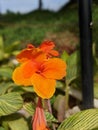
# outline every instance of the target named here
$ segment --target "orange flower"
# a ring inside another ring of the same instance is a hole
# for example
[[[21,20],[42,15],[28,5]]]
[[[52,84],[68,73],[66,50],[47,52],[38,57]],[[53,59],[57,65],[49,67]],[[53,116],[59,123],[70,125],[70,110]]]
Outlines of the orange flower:
[[[28,44],[27,48],[23,50],[18,54],[16,58],[17,58],[17,60],[21,63],[25,62],[31,59],[33,60],[37,59],[35,60],[40,60],[36,58],[45,59],[46,58],[46,54],[42,52],[39,48],[35,48],[32,44]]]
[[[60,54],[56,51],[52,49],[56,46],[55,45],[53,42],[49,41],[47,41],[43,42],[38,48],[35,48],[32,44],[28,44],[27,48],[21,51],[17,56],[17,60],[22,63],[28,60],[32,59],[33,60],[37,58],[38,56],[39,58],[39,54],[42,58],[42,59],[47,58],[49,58],[53,56],[57,56]]]
[[[28,45],[27,48],[20,52],[17,57],[18,61],[21,63],[20,66],[15,69],[13,73],[12,78],[16,84],[21,85],[27,86],[32,85],[33,85],[35,92],[41,97],[45,99],[47,99],[53,96],[54,92],[55,92],[56,80],[62,79],[66,74],[66,65],[64,61],[59,58],[49,58],[52,56],[59,53],[55,53],[56,51],[52,49],[55,47],[55,46],[53,42],[48,41],[41,43],[40,47],[36,48],[31,44]]]
[[[48,55],[47,56],[47,57],[56,56],[60,55],[59,54],[56,50],[53,50],[53,49],[55,46],[54,42],[50,41],[44,41],[40,46],[39,48]]]
[[[32,126],[33,130],[49,130],[49,128],[47,126],[46,119],[45,118],[44,111],[42,107],[41,99],[39,98],[37,107],[36,108],[36,109],[33,120]]]
[[[32,60],[28,60],[27,62],[23,63],[18,67],[14,70],[13,75],[12,77],[15,83],[19,85],[25,85],[23,86],[33,85],[34,87],[35,92],[41,97],[44,98],[48,99],[48,98],[52,97],[55,91],[56,81],[58,79],[62,79],[66,74],[66,65],[64,61],[59,58],[53,58],[49,59],[43,60],[43,62],[39,60],[39,62],[35,62]]]

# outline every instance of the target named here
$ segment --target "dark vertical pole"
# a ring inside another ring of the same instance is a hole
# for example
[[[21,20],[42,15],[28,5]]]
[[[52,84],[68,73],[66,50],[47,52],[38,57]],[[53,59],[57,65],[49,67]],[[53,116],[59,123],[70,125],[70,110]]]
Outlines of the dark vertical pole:
[[[91,0],[78,0],[79,2],[79,20],[80,36],[80,47],[81,55],[82,75],[82,85],[83,101],[83,109],[93,108],[93,76],[92,59],[92,14],[91,10],[92,2]]]
[[[39,10],[42,10],[42,0],[39,0]]]

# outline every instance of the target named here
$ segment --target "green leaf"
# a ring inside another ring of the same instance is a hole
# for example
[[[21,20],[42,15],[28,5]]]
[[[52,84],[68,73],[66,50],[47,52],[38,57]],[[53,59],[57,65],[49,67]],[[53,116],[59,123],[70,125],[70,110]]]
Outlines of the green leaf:
[[[5,94],[8,90],[10,88],[13,86],[15,86],[15,84],[11,82],[6,82],[8,83],[4,82],[0,84],[0,95]]]
[[[91,130],[95,128],[98,128],[98,109],[88,109],[90,110],[85,110],[77,113],[71,116],[62,122],[60,126],[59,126],[57,130]]]
[[[21,94],[15,93],[14,92],[12,93],[5,94],[0,96],[0,116],[8,115],[17,111],[23,106],[23,100],[21,96],[19,95]]]
[[[0,61],[3,60],[4,56],[4,54],[2,50],[0,50]]]
[[[27,103],[23,105],[23,107],[32,117],[33,113],[34,115],[35,109],[32,103]]]
[[[15,86],[15,83],[14,86],[12,89],[13,92],[17,92],[21,94],[23,94],[27,92],[31,92],[30,93],[34,92],[33,87],[31,86],[26,87],[22,86]]]
[[[16,92],[20,94],[24,94],[26,92],[23,88],[22,86],[14,86],[11,91],[14,92]]]
[[[98,99],[98,71],[96,69],[96,74],[94,76],[94,97]]]
[[[24,91],[25,90],[27,92],[34,92],[34,90],[32,86],[28,86],[30,87],[22,87]]]
[[[64,89],[63,88],[65,89],[65,84],[63,82],[59,81],[57,81],[56,84],[56,88]]]
[[[67,61],[67,70],[66,81],[67,85],[68,85],[79,76],[80,72],[80,58],[79,54],[80,56],[79,51],[74,52],[72,55],[70,55]]]
[[[28,126],[29,128],[28,121],[23,117],[24,116],[18,113],[13,113],[15,114],[11,114],[7,116],[2,116],[0,122],[5,129],[6,130],[10,130],[8,129],[13,130],[29,130]]]
[[[0,127],[0,130],[6,130],[2,127]]]
[[[60,120],[64,119],[65,111],[65,96],[60,94],[56,96],[55,101],[53,105],[53,108],[56,110],[58,117],[59,122]]]
[[[52,114],[47,111],[45,111],[45,116],[47,121],[50,122],[58,122],[58,121]]]
[[[20,118],[18,119],[13,121],[9,121],[8,124],[11,130],[29,130],[28,125],[25,119],[24,118]]]
[[[16,41],[12,43],[11,42],[10,46],[6,46],[5,51],[8,53],[12,54],[13,52],[14,51],[18,49],[20,44],[20,41]]]
[[[3,49],[4,47],[3,38],[4,37],[0,36],[0,49]]]
[[[98,82],[94,83],[94,97],[98,99],[98,83],[96,83]]]
[[[61,56],[62,59],[66,62],[69,57],[68,53],[65,51],[64,51]]]
[[[4,37],[0,36],[0,60],[2,60],[4,56],[4,47],[3,38]]]
[[[12,74],[13,70],[9,67],[1,67],[0,70],[0,76],[2,76],[2,77],[11,79]]]

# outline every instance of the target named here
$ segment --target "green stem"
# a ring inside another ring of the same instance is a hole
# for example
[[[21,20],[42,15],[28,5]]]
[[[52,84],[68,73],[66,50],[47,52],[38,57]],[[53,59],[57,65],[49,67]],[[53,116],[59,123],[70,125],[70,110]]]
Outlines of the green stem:
[[[65,111],[68,110],[69,106],[68,102],[69,104],[69,85],[67,83],[66,87],[65,92],[66,90],[65,101]]]

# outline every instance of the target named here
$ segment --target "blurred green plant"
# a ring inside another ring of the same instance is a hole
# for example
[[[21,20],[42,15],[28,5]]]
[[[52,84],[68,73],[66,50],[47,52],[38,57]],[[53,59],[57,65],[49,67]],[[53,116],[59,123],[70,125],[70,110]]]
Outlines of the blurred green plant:
[[[68,109],[69,95],[69,94],[71,90],[71,89],[78,90],[81,94],[81,85],[82,87],[81,78],[81,66],[80,55],[80,51],[78,50],[76,51],[70,55],[69,55],[64,51],[61,57],[63,60],[67,62],[67,73],[65,81],[66,85],[65,91],[66,93],[65,97],[66,103],[65,102],[66,108],[67,109]],[[94,97],[97,98],[98,98],[97,91],[98,93],[98,60],[96,50],[96,45],[97,44],[93,43],[93,66],[94,70],[93,68],[94,72],[93,74],[94,76]],[[78,98],[77,96],[78,100],[81,100]],[[74,93],[73,96],[74,98]]]
[[[33,87],[29,86],[30,87],[23,87],[18,86],[12,82],[12,78],[11,80],[13,70],[17,63],[12,61],[15,59],[13,58],[19,51],[20,42],[15,42],[9,45],[6,45],[6,47],[2,36],[0,36],[0,54],[2,54],[0,58],[0,95],[0,130],[23,130],[21,129],[27,130],[31,129],[31,125],[30,119],[32,115],[33,115],[35,110],[36,100],[37,97],[33,90]],[[51,114],[47,111],[45,112],[46,116],[48,122],[57,122],[56,118]]]
[[[15,42],[5,46],[4,40],[2,36],[0,36],[0,87],[0,130],[23,130],[21,129],[27,130],[31,130],[31,125],[30,119],[31,121],[31,116],[34,114],[36,102],[37,97],[33,90],[32,86],[27,87],[17,86],[17,85],[13,83],[11,78],[14,67],[17,66],[17,62],[13,62],[14,58],[19,51],[20,49],[20,42],[18,41]],[[61,111],[62,111],[61,106],[63,109],[62,105],[66,104],[64,110],[64,114],[66,108],[66,111],[69,107],[68,102],[69,104],[69,97],[71,89],[78,90],[81,94],[81,73],[80,64],[81,66],[80,60],[80,56],[79,51],[76,51],[70,55],[65,51],[64,51],[61,57],[63,60],[67,62],[67,74],[66,79],[61,80],[57,82],[57,89],[55,95],[51,98],[51,102],[53,110],[53,115],[51,114],[46,110],[45,113],[46,118],[49,123],[51,128],[52,121],[53,122],[54,122],[58,128],[58,130],[65,130],[63,129],[73,130],[79,127],[79,130],[81,130],[85,128],[85,130],[92,129],[90,130],[97,128],[98,126],[98,121],[97,123],[98,117],[98,111],[97,109],[93,110],[89,110],[78,113],[77,114],[70,117],[62,122],[60,126],[59,125],[58,118],[57,114]],[[95,98],[98,98],[98,60],[96,52],[96,47],[94,44],[93,48],[94,72],[94,94]],[[90,123],[85,123],[87,122],[86,118],[88,118]],[[74,97],[73,93],[70,95]],[[82,123],[86,125],[83,127]],[[93,125],[91,125],[92,123],[93,121]],[[77,100],[79,100],[78,97]]]

